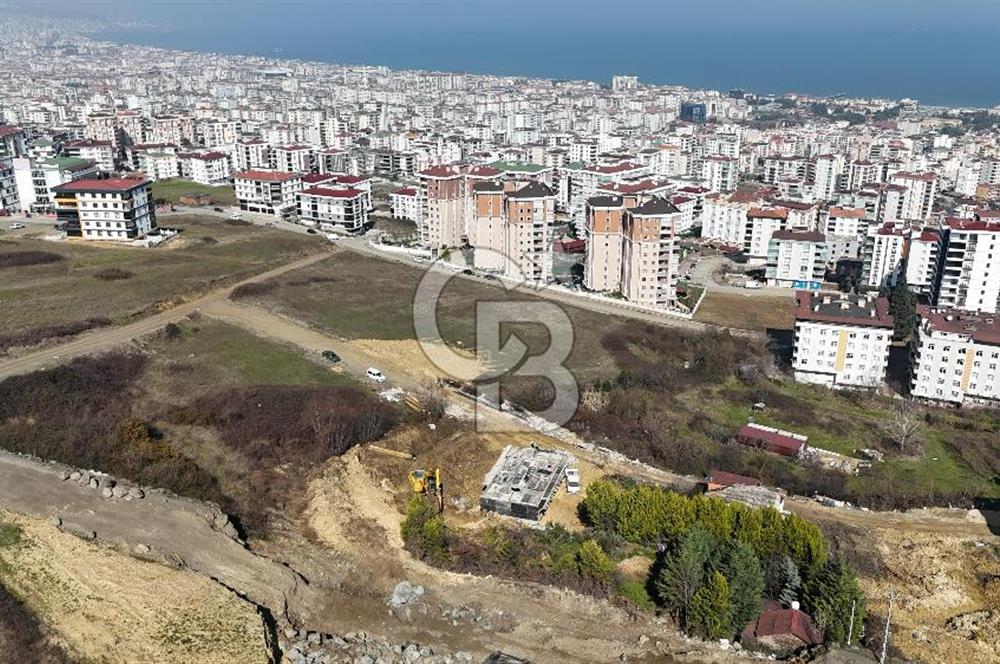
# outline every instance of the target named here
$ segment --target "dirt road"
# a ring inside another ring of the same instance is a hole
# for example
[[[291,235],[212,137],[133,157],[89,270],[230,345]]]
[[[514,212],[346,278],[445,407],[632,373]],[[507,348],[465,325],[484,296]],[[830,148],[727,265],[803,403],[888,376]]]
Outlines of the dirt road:
[[[0,361],[0,379],[48,368],[77,357],[101,351],[162,328],[166,324],[180,319],[214,302],[227,298],[233,289],[243,284],[270,278],[317,263],[330,257],[332,253],[322,252],[291,262],[181,304],[168,310],[119,327],[105,328],[85,333],[69,342],[47,347],[16,358]]]

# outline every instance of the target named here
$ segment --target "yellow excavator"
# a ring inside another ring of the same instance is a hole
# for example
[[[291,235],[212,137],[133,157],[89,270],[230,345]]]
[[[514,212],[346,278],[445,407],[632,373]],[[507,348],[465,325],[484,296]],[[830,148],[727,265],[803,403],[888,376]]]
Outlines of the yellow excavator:
[[[413,493],[422,494],[430,499],[436,500],[439,512],[443,512],[444,507],[443,484],[441,480],[441,473],[440,469],[425,470],[421,469],[417,469],[409,472],[408,477]]]

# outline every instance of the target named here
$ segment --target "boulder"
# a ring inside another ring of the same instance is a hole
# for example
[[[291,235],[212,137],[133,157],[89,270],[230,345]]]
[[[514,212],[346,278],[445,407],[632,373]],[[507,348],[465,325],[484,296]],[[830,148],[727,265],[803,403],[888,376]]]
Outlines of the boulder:
[[[82,473],[78,471],[74,471],[69,475],[69,479],[73,481],[80,481],[82,477]]]

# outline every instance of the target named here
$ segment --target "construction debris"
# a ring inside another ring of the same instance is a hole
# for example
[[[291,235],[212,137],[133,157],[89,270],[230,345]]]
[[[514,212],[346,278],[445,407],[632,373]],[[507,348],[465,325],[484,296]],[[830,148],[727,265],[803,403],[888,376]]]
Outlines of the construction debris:
[[[567,466],[576,461],[567,453],[557,450],[542,449],[534,445],[530,447],[516,447],[507,445],[491,470],[485,475],[480,502],[481,508],[504,515],[537,521],[541,518],[551,501],[564,477]]]

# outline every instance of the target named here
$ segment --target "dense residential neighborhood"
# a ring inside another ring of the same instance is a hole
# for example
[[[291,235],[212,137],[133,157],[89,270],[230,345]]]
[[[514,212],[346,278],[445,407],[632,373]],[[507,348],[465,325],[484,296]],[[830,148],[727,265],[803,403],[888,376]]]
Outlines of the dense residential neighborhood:
[[[630,67],[596,80],[404,68],[282,57],[278,47],[199,52],[133,44],[101,20],[11,12],[0,4],[0,494],[0,661],[45,662],[110,661],[413,664],[523,664],[627,661],[730,664],[773,659],[824,664],[995,660],[1000,650],[1000,358],[1000,109],[928,104],[918,99],[701,87],[650,82]],[[123,28],[191,37],[216,13],[286,11],[263,3],[210,3],[169,27],[122,19]],[[427,13],[448,8],[447,26],[476,4],[427,1]],[[290,0],[287,8],[317,21],[329,6]],[[97,607],[80,627],[80,600]]]

